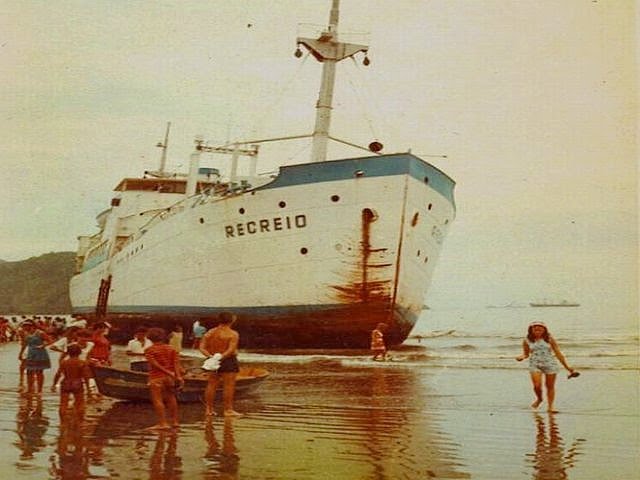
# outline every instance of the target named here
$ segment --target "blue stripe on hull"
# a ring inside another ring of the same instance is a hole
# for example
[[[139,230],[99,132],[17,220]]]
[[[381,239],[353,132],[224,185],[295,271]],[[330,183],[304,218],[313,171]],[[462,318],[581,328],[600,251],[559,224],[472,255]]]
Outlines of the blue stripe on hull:
[[[278,175],[273,182],[255,189],[260,190],[279,188],[290,186],[352,179],[357,177],[356,172],[361,172],[361,177],[374,177],[400,175],[405,174],[426,183],[448,200],[455,207],[453,191],[454,193],[455,182],[443,172],[413,155],[408,154],[396,154],[330,161],[317,163],[311,163],[281,167]]]

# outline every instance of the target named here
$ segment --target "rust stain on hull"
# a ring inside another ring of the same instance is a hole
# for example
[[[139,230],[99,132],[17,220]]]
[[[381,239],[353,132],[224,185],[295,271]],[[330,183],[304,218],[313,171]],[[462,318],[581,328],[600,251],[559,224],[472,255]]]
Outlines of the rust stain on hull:
[[[371,225],[377,218],[372,209],[364,208],[361,215],[361,237],[359,243],[359,253],[352,263],[345,268],[347,280],[344,284],[331,286],[337,294],[337,301],[345,304],[374,302],[375,303],[389,303],[391,299],[391,280],[390,273],[386,272],[393,264],[386,262],[372,260],[372,254],[377,253],[384,254],[388,248],[373,248],[371,244]]]
[[[343,284],[330,286],[334,291],[336,301],[342,305],[341,314],[349,318],[351,322],[359,325],[358,330],[367,331],[367,342],[370,331],[375,327],[377,323],[384,322],[390,326],[388,337],[400,342],[405,339],[408,332],[404,333],[394,321],[392,292],[394,271],[393,264],[389,262],[386,253],[389,248],[372,245],[372,229],[377,217],[374,211],[368,208],[364,208],[361,213],[361,223],[358,254],[351,261],[347,261],[343,274],[346,278]]]

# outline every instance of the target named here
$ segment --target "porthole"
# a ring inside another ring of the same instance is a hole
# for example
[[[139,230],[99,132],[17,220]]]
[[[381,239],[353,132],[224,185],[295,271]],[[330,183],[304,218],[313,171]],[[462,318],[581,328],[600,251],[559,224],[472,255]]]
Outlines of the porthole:
[[[416,226],[418,222],[419,214],[420,213],[416,212],[415,213],[412,218],[411,222],[411,226],[414,227]]]
[[[331,197],[331,201],[334,202],[338,202],[340,199],[341,198],[337,195],[332,195]]]
[[[429,203],[427,207],[428,210],[432,210],[433,204],[431,203]]]
[[[425,256],[424,261],[425,265],[427,263],[429,258],[427,257],[429,256]]]
[[[445,225],[449,223],[449,219],[445,219],[444,223]]]
[[[421,253],[421,252],[419,249],[417,252],[417,257],[420,257]]]
[[[356,177],[360,177],[364,176],[364,173],[366,173],[362,170],[358,170],[354,172],[354,176]]]
[[[204,218],[200,217],[199,219],[199,223],[202,224],[204,224]]]
[[[302,255],[306,255],[308,253],[308,249],[306,247],[302,247],[300,250],[300,252]]]
[[[427,184],[429,183],[429,177],[425,176],[424,179],[424,183]]]
[[[245,213],[245,209],[241,207],[242,208],[238,208],[240,209],[238,210],[240,214],[244,214]]]
[[[286,202],[282,201],[280,201],[278,205],[279,205],[280,208],[282,208],[286,207]]]

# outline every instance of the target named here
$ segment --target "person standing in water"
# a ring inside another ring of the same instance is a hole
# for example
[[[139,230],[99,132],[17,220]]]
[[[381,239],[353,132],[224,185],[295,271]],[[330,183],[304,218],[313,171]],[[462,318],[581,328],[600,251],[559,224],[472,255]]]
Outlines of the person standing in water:
[[[203,337],[200,346],[200,352],[208,358],[219,355],[220,366],[217,370],[210,373],[205,393],[206,405],[206,417],[214,416],[214,404],[215,394],[218,382],[221,376],[223,384],[223,408],[225,417],[242,416],[233,409],[236,379],[239,368],[237,357],[237,352],[239,341],[239,334],[231,328],[236,319],[234,314],[227,312],[222,312],[219,317],[220,324],[206,333]]]
[[[176,351],[164,342],[166,337],[165,331],[160,328],[150,328],[146,336],[153,344],[143,352],[149,364],[149,382],[150,396],[159,422],[149,429],[160,430],[178,426],[178,414],[177,391],[184,385],[184,381],[178,355]],[[168,416],[171,423],[166,422]]]
[[[105,322],[98,322],[93,327],[92,341],[94,345],[89,354],[90,363],[102,366],[105,365],[111,365],[110,352],[111,354],[111,344],[107,337],[107,335],[110,329],[108,324]]]
[[[377,360],[384,361],[386,358],[386,347],[384,339],[384,333],[387,328],[387,324],[383,323],[378,323],[375,329],[371,333],[371,343],[370,348],[373,354],[372,360]]]
[[[64,417],[67,411],[70,395],[73,395],[73,406],[76,420],[80,420],[84,417],[85,399],[85,386],[91,374],[88,362],[79,358],[82,352],[81,346],[75,343],[69,345],[66,349],[66,357],[61,361],[53,381],[54,387],[62,377],[60,392],[60,401],[59,412],[60,418]]]
[[[535,321],[529,325],[527,335],[523,341],[523,354],[516,357],[517,362],[529,358],[529,370],[536,398],[532,404],[532,408],[538,408],[543,401],[543,389],[542,385],[543,375],[547,393],[547,408],[548,412],[554,412],[555,388],[556,377],[559,369],[557,359],[570,374],[570,378],[578,373],[568,365],[564,356],[544,323]]]
[[[47,334],[36,326],[33,321],[27,320],[21,325],[24,330],[24,336],[21,343],[21,348],[17,358],[21,361],[24,357],[24,366],[27,377],[27,388],[29,393],[42,393],[44,378],[44,370],[51,367],[50,358],[46,347],[50,340]],[[23,356],[26,349],[26,357]]]

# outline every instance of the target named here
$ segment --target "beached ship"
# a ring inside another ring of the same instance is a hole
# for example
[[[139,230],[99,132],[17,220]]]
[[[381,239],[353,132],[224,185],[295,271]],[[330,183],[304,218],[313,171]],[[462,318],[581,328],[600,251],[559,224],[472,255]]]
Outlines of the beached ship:
[[[188,175],[165,171],[167,135],[158,171],[147,172],[140,178],[125,178],[116,186],[110,207],[98,216],[99,233],[79,237],[76,273],[70,281],[70,295],[74,314],[106,319],[124,332],[141,323],[168,326],[179,323],[188,328],[194,320],[214,320],[222,310],[236,312],[242,347],[368,347],[371,331],[379,321],[390,325],[385,337],[389,344],[399,344],[407,337],[419,315],[445,235],[455,215],[454,181],[439,169],[410,153],[383,154],[380,142],[373,141],[364,157],[327,160],[327,145],[330,139],[345,143],[329,134],[336,63],[361,54],[366,65],[368,46],[338,41],[339,0],[333,0],[328,27],[316,38],[297,37],[296,57],[301,57],[303,47],[322,64],[322,77],[316,113],[310,162],[282,167],[273,178],[256,175],[259,141],[241,141],[216,148],[198,139],[190,159]],[[200,156],[207,151],[231,155],[230,177],[221,178],[217,169],[200,167]],[[236,175],[239,157],[250,158],[250,175],[242,177]]]

